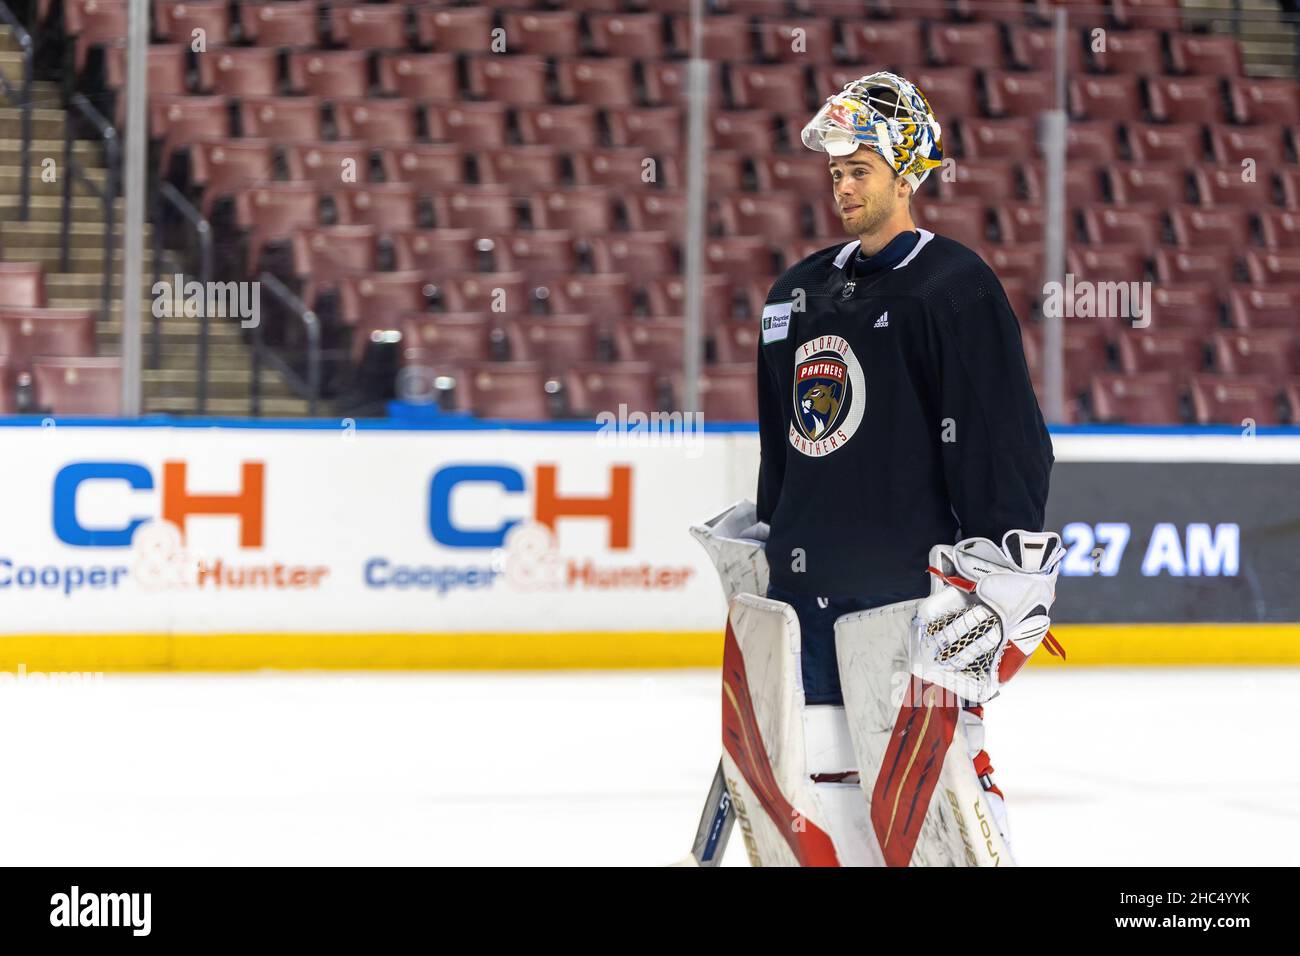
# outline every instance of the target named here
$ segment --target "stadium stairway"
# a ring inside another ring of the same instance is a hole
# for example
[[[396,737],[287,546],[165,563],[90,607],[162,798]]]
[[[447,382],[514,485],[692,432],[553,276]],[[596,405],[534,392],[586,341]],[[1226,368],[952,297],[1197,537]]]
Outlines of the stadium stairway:
[[[79,182],[74,183],[70,271],[60,272],[61,182],[43,182],[40,167],[46,157],[62,162],[64,113],[57,83],[36,81],[33,90],[33,130],[30,220],[19,221],[21,174],[21,115],[18,109],[0,105],[0,258],[9,261],[40,261],[43,265],[49,307],[100,309],[102,293],[104,205]],[[161,321],[159,368],[143,369],[143,408],[146,413],[197,413],[200,319],[168,316]],[[209,369],[206,414],[247,415],[251,380],[250,353],[237,322],[212,319],[209,330]],[[115,212],[118,246],[113,267],[113,303],[108,316],[100,316],[96,329],[98,355],[120,355],[122,319],[120,253],[124,201],[119,198]],[[262,371],[262,414],[272,416],[306,416],[308,403],[294,395],[279,374],[269,369]],[[141,308],[147,366],[152,324],[152,225],[145,224],[145,270]],[[21,82],[23,61],[16,41],[7,27],[0,26],[0,71],[11,84]],[[92,141],[76,141],[73,154],[98,186],[106,180],[101,147]],[[160,270],[163,280],[185,270],[174,254],[164,251]]]
[[[1291,78],[1300,70],[1294,26],[1281,20],[1282,12],[1277,0],[1240,0],[1240,6],[1246,17],[1240,24],[1239,40],[1241,44],[1244,72],[1247,76]],[[1217,34],[1232,35],[1233,0],[1181,0],[1186,24],[1208,24],[1210,31]]]

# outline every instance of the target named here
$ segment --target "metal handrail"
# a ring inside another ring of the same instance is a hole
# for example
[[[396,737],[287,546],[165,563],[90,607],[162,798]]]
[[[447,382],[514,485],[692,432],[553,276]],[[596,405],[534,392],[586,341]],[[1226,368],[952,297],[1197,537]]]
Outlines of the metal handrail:
[[[214,239],[211,224],[171,183],[163,182],[156,193],[153,236],[154,261],[152,289],[159,283],[162,256],[163,207],[170,204],[192,228],[197,241],[199,257],[199,280],[205,292],[205,307],[201,310],[196,411],[199,415],[206,413],[209,372],[209,346],[210,310],[207,306],[206,290],[210,289],[214,271]],[[158,368],[160,364],[161,340],[161,317],[155,307],[151,327],[150,368]]]
[[[269,272],[261,272],[259,282],[303,324],[307,340],[307,376],[306,380],[263,341],[263,323],[259,320],[253,328],[252,375],[250,394],[250,414],[257,417],[261,415],[260,373],[264,359],[286,378],[297,393],[308,398],[308,415],[315,416],[322,386],[322,368],[321,325],[318,317],[290,288]]]
[[[120,140],[117,130],[83,94],[76,93],[71,96],[65,115],[64,138],[64,172],[62,184],[62,209],[60,255],[60,271],[67,272],[70,268],[70,243],[72,184],[74,177],[80,180],[104,206],[104,239],[103,280],[101,297],[103,319],[107,321],[111,304],[113,251],[118,171],[120,164]],[[103,141],[105,150],[107,182],[102,190],[88,177],[84,168],[74,159],[73,148],[74,143],[73,128],[77,111],[90,121]]]
[[[34,44],[30,35],[16,16],[4,3],[0,2],[0,18],[13,32],[20,46],[23,57],[23,73],[22,88],[18,92],[20,109],[22,114],[20,210],[20,219],[28,222],[30,215],[31,181],[31,147],[33,136],[33,120],[32,93]],[[0,90],[11,103],[14,99],[13,86],[0,74]]]

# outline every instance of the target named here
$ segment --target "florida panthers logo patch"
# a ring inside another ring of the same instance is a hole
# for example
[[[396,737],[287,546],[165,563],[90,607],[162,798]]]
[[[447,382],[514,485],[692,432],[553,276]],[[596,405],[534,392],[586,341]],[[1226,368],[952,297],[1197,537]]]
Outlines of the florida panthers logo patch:
[[[861,422],[865,406],[865,385],[862,369],[846,340],[838,336],[821,336],[805,342],[795,349],[794,408],[788,437],[791,444],[798,451],[811,457],[823,457],[844,446],[856,431]]]

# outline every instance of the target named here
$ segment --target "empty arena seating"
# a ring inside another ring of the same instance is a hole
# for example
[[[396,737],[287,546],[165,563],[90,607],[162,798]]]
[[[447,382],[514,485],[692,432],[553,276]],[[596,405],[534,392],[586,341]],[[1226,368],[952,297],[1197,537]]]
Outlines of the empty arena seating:
[[[685,224],[685,61],[691,42],[686,3],[643,0],[467,6],[436,3],[154,1],[150,124],[162,175],[175,177],[206,213],[234,204],[220,239],[243,250],[232,259],[248,275],[273,267],[339,328],[354,366],[372,345],[397,345],[400,362],[446,370],[457,407],[508,417],[585,416],[623,400],[669,408],[681,393],[683,233]],[[1237,40],[1191,29],[1175,0],[1071,3],[1066,262],[1079,281],[1151,283],[1150,325],[1137,328],[1113,319],[1067,318],[1068,418],[1104,422],[1300,421],[1294,378],[1300,369],[1300,84],[1245,75]],[[1031,373],[1038,384],[1046,170],[1036,144],[1037,114],[1056,105],[1051,0],[983,7],[978,1],[732,0],[711,4],[698,39],[711,67],[704,411],[716,418],[753,418],[754,323],[771,278],[807,252],[842,240],[822,162],[799,145],[799,128],[834,87],[876,69],[894,68],[918,82],[939,114],[952,167],[935,172],[915,202],[917,224],[975,247],[999,274],[1022,325]],[[65,26],[82,70],[103,50],[104,82],[122,84],[123,0],[67,0]],[[40,308],[39,279],[0,268],[0,294],[19,308]],[[35,384],[67,390],[47,368]],[[194,30],[205,32],[207,51],[189,49]],[[1106,28],[1105,49],[1095,49],[1092,28]]]

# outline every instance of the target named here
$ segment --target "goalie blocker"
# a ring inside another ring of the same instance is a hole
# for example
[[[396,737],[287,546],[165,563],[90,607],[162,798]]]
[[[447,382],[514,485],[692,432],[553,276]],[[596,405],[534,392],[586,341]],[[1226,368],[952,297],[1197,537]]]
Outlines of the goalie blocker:
[[[1009,533],[1001,550],[985,539],[931,550],[931,596],[845,615],[837,619],[834,632],[845,706],[808,705],[804,698],[799,621],[790,605],[745,591],[765,582],[764,528],[754,521],[752,504],[743,501],[693,532],[715,560],[730,602],[724,648],[722,716],[725,780],[751,864],[761,866],[910,865],[1013,866],[1004,803],[983,745],[982,706],[1044,638],[1061,548],[1055,534]],[[989,593],[999,602],[993,608],[980,598]],[[953,687],[974,695],[962,698]]]

